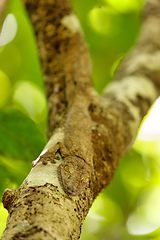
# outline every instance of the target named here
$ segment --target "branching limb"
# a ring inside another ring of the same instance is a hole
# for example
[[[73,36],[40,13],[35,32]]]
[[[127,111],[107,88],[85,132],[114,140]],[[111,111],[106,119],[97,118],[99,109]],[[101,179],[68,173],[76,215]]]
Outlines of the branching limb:
[[[108,86],[106,88],[101,98],[95,97],[96,93],[93,91],[92,103],[90,107],[90,112],[94,125],[93,135],[94,153],[96,153],[94,157],[94,165],[96,170],[97,188],[100,192],[99,185],[103,188],[110,182],[120,159],[131,147],[135,140],[140,123],[150,107],[152,105],[159,95],[160,89],[160,44],[159,40],[160,36],[160,29],[157,27],[160,23],[160,0],[148,0],[144,9],[143,14],[142,26],[139,37],[135,46],[132,50],[122,62],[119,67],[116,73],[115,80]],[[101,165],[99,162],[99,154],[101,157]],[[96,145],[98,141],[100,145]]]
[[[140,122],[153,102],[158,97],[160,83],[158,62],[152,59],[152,55],[159,57],[159,28],[150,29],[151,23],[159,23],[158,15],[160,14],[159,0],[148,0],[146,7],[141,34],[136,46],[121,66],[114,82],[107,87],[102,97],[99,97],[92,87],[91,78],[91,68],[88,51],[84,42],[78,21],[73,12],[69,0],[24,0],[36,34],[46,87],[49,109],[49,141],[34,167],[20,187],[14,193],[7,189],[4,194],[3,201],[10,214],[7,223],[7,228],[3,236],[5,240],[13,238],[18,239],[35,239],[79,239],[82,224],[94,199],[107,185],[111,181],[121,157],[128,151],[135,139]],[[83,185],[81,175],[76,177],[75,170],[77,166],[83,169],[84,163],[92,169],[87,185]],[[67,189],[74,180],[78,196],[72,196],[76,191],[71,187]],[[154,40],[147,34],[147,29],[154,32]],[[60,175],[59,179],[56,171],[62,166]],[[71,164],[64,164],[69,155]],[[78,157],[82,165],[76,165]],[[68,183],[69,178],[73,180]]]

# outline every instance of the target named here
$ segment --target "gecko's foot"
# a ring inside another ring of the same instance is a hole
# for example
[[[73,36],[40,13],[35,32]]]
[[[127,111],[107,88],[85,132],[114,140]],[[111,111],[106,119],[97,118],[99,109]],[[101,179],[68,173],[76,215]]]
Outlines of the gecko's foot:
[[[63,188],[65,192],[69,195],[75,196],[80,194],[86,186],[89,180],[91,175],[91,171],[89,166],[84,162],[84,160],[78,157],[73,156],[69,156],[64,159],[64,161],[59,165],[58,170],[58,175],[59,181]]]

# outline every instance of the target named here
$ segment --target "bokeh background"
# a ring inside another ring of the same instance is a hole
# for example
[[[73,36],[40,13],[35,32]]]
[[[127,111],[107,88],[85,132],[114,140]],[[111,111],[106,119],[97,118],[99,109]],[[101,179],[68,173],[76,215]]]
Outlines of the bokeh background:
[[[5,188],[9,188],[14,189],[18,188],[29,172],[31,168],[31,163],[41,152],[46,142],[47,116],[47,104],[41,69],[35,40],[33,30],[26,13],[21,0],[11,0],[8,5],[5,13],[3,26],[0,38],[0,198]],[[132,150],[121,160],[118,169],[112,182],[96,199],[84,223],[82,233],[81,240],[145,240],[160,239],[160,128],[160,107],[159,100],[158,100],[144,120]],[[86,1],[78,0],[73,0],[73,5],[76,13],[79,17],[90,52],[93,66],[93,72],[92,76],[95,88],[101,94],[104,88],[112,79],[116,68],[121,60],[133,46],[139,33],[141,22],[141,12],[144,5],[145,1],[141,0],[90,0]],[[7,217],[7,212],[0,202],[0,236],[2,235]]]

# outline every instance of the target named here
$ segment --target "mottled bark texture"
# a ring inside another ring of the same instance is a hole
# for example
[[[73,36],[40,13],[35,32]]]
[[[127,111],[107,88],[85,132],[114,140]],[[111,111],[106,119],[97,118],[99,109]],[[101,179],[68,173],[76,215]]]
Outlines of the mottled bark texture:
[[[9,213],[6,229],[2,239],[59,239],[79,239],[82,224],[95,198],[109,183],[112,179],[121,157],[130,149],[135,139],[139,125],[150,107],[159,95],[160,87],[160,0],[148,0],[144,12],[140,36],[134,48],[121,64],[114,81],[108,86],[101,97],[93,90],[91,79],[91,65],[88,51],[84,42],[83,35],[78,21],[72,10],[70,0],[23,0],[34,28],[44,76],[48,101],[49,112],[48,135],[50,139],[43,152],[33,165],[35,165],[18,190],[14,191],[6,189],[3,195],[3,202]]]

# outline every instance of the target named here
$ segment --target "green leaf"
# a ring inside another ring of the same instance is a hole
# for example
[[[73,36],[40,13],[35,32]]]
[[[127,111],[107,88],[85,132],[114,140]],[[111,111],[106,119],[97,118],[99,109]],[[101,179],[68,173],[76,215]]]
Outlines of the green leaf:
[[[7,210],[3,208],[3,204],[1,203],[0,203],[0,217],[1,215],[0,222],[0,237],[1,237],[5,228],[6,224],[6,222],[8,214]]]
[[[0,111],[0,140],[1,138],[0,145],[0,151],[3,155],[14,158],[19,159],[32,160],[38,156],[43,148],[45,144],[45,141],[43,136],[35,123],[29,118],[16,109],[11,109],[4,111]]]
[[[31,162],[26,162],[19,159],[15,159],[7,157],[0,155],[0,181],[1,185],[0,190],[0,199],[2,199],[2,195],[5,189],[8,188],[13,189],[17,189],[20,185],[24,179],[31,169]]]

